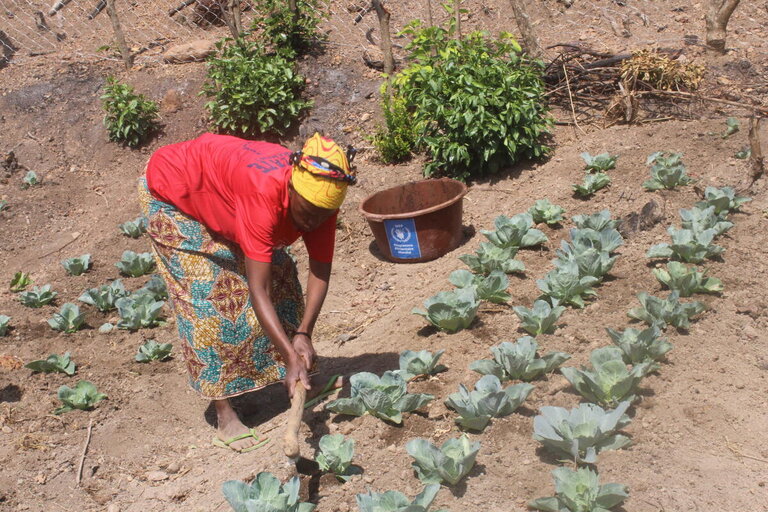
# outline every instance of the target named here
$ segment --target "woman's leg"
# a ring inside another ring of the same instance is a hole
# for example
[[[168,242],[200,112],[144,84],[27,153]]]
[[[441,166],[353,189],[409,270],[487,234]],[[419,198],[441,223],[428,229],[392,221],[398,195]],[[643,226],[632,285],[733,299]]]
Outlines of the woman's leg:
[[[250,430],[240,420],[236,412],[232,407],[228,399],[212,400],[212,402],[216,410],[218,430],[217,435],[222,441],[226,441],[240,435],[247,434]],[[241,451],[257,444],[260,440],[253,437],[248,437],[234,442],[229,445],[234,451]]]

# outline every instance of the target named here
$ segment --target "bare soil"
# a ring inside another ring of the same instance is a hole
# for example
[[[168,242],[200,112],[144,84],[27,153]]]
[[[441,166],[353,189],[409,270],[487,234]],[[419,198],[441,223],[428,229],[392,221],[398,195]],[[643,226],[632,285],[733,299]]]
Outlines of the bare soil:
[[[196,96],[205,75],[204,64],[165,66],[149,61],[126,73],[110,62],[72,62],[49,55],[0,70],[0,153],[13,151],[20,164],[42,176],[42,185],[20,190],[23,169],[0,174],[0,196],[10,207],[0,214],[0,283],[8,283],[17,270],[29,271],[36,285],[50,283],[59,294],[56,304],[35,310],[23,307],[5,284],[0,289],[0,313],[12,317],[10,335],[0,339],[0,354],[14,354],[26,362],[70,350],[79,368],[76,376],[34,374],[26,369],[0,372],[0,510],[214,511],[228,509],[220,490],[224,480],[249,478],[268,470],[285,479],[295,473],[282,454],[280,441],[288,402],[283,387],[274,386],[235,401],[244,420],[274,440],[262,450],[241,456],[212,446],[214,414],[187,386],[172,316],[166,326],[150,330],[101,334],[96,329],[114,316],[87,308],[87,329],[67,336],[52,331],[45,322],[63,302],[75,302],[82,291],[119,277],[115,264],[124,250],[148,251],[149,240],[124,238],[115,226],[140,214],[134,187],[148,157],[156,147],[194,137],[206,129],[202,97]],[[572,353],[571,365],[586,364],[591,350],[609,343],[604,327],[624,329],[637,292],[663,293],[644,254],[650,245],[667,240],[666,226],[679,223],[678,208],[692,206],[706,185],[744,187],[750,183],[748,162],[732,157],[748,143],[745,129],[724,140],[725,116],[736,115],[746,127],[744,112],[721,104],[687,107],[689,118],[601,128],[593,124],[556,127],[552,155],[547,161],[522,163],[500,176],[474,183],[464,202],[464,239],[460,247],[435,262],[397,265],[382,259],[357,205],[368,193],[419,178],[423,161],[388,167],[378,162],[369,147],[359,155],[360,184],[351,190],[342,212],[332,286],[315,337],[323,373],[394,370],[400,350],[443,349],[448,372],[409,386],[412,391],[433,393],[438,398],[421,412],[406,415],[401,427],[370,417],[338,417],[318,407],[305,415],[302,452],[311,457],[322,434],[340,432],[356,440],[356,461],[365,473],[342,486],[331,478],[302,476],[304,496],[318,504],[318,512],[355,510],[355,493],[396,489],[412,496],[421,490],[403,445],[419,435],[439,444],[459,433],[443,400],[461,384],[472,385],[478,376],[467,369],[472,360],[489,357],[490,346],[522,336],[512,305],[530,305],[539,293],[535,283],[552,267],[553,253],[572,225],[543,229],[550,239],[543,248],[519,252],[527,268],[523,277],[512,277],[510,306],[483,306],[472,328],[453,335],[436,332],[410,311],[433,293],[449,289],[448,273],[463,266],[456,256],[475,250],[497,215],[523,212],[543,197],[566,208],[568,217],[609,208],[616,218],[637,212],[651,199],[659,205],[660,223],[628,236],[609,280],[599,288],[599,297],[582,310],[567,309],[555,334],[539,337],[541,348]],[[632,493],[623,510],[642,512],[767,510],[768,342],[766,235],[768,200],[764,177],[745,192],[754,198],[734,217],[735,227],[719,240],[726,249],[723,259],[705,264],[726,286],[721,296],[696,297],[709,307],[687,332],[667,332],[675,347],[659,372],[643,380],[641,399],[631,410],[631,448],[600,454],[601,481],[627,483]],[[533,418],[541,405],[576,406],[581,398],[557,372],[535,382],[535,390],[519,410],[472,437],[483,443],[474,470],[460,485],[440,491],[434,505],[456,511],[523,511],[528,500],[554,493],[550,472],[558,464],[531,439]],[[570,10],[552,1],[539,4],[532,13],[545,45],[578,40],[615,54],[651,43],[680,47],[684,34],[703,34],[702,5],[683,2],[626,2],[649,17],[648,27],[633,17],[631,38],[614,35],[601,13],[625,12],[614,2],[577,1]],[[332,44],[324,55],[301,62],[317,107],[285,144],[296,148],[304,134],[316,126],[340,140],[364,146],[378,118],[376,73],[364,67],[356,48]],[[729,90],[730,101],[741,101],[766,82],[765,10],[751,3],[737,9],[727,56],[708,57],[699,46],[686,47],[686,55],[709,66],[705,86]],[[134,151],[109,142],[101,123],[100,88],[107,74],[115,74],[163,105],[163,130],[146,146]],[[697,185],[653,194],[640,186],[647,177],[646,156],[657,150],[680,151]],[[620,154],[612,185],[587,202],[573,198],[570,186],[583,178],[580,152]],[[53,416],[58,386],[88,379],[109,396],[92,411]],[[177,356],[168,362],[143,365],[133,361],[138,346],[146,339],[175,343]],[[505,29],[506,3],[471,6],[468,25]],[[67,276],[59,261],[85,253],[92,254],[94,269],[80,277]],[[79,487],[75,484],[89,425],[93,428]],[[393,13],[398,20],[420,12],[406,5]],[[132,291],[148,278],[123,279]],[[571,120],[568,109],[554,112],[558,120]],[[297,247],[300,269],[306,268],[306,254]]]

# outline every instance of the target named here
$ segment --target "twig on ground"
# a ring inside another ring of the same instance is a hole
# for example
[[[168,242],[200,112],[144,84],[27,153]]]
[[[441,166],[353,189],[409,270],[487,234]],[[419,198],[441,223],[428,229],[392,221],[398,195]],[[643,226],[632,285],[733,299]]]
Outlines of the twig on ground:
[[[80,486],[82,478],[82,474],[86,456],[88,448],[90,443],[92,430],[92,425],[93,421],[92,418],[89,421],[86,440],[84,444],[78,468],[76,475],[76,485]]]
[[[566,66],[564,65],[562,66],[566,82],[570,105],[574,124],[576,128],[584,134],[587,133],[579,126],[574,106],[573,99],[571,91],[569,78]]]
[[[745,458],[768,464],[768,460],[762,458],[756,457],[743,453],[730,442],[726,435],[725,440],[726,445],[731,452],[739,457]]]

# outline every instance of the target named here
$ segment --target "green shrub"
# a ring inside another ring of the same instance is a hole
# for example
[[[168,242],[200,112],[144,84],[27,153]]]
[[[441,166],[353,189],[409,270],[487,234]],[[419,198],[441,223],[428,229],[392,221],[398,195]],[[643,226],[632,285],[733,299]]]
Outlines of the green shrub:
[[[417,19],[403,30],[413,38],[408,47],[412,64],[393,78],[393,93],[404,100],[413,118],[418,136],[418,145],[427,151],[431,159],[424,169],[424,175],[443,174],[463,180],[469,177],[493,173],[522,159],[541,156],[549,150],[541,141],[541,135],[548,133],[551,124],[543,96],[544,88],[541,80],[542,64],[525,57],[509,33],[502,33],[496,40],[479,31],[455,38],[455,21],[450,21],[447,27],[423,27]]]
[[[123,143],[131,147],[135,147],[141,144],[157,126],[158,112],[159,108],[156,102],[147,99],[144,95],[135,93],[132,86],[119,82],[115,77],[108,77],[101,100],[102,100],[102,107],[105,112],[104,123],[107,129],[110,141]]]
[[[257,0],[252,3],[258,15],[254,21],[251,29],[260,31],[262,40],[276,51],[291,58],[308,53],[326,38],[324,34],[320,34],[316,31],[321,21],[329,15],[323,8],[323,4],[317,0],[297,0],[298,16],[294,16],[289,7],[288,2],[280,0]]]
[[[412,118],[403,98],[391,94],[386,88],[382,87],[381,95],[382,99],[382,110],[385,122],[384,126],[380,126],[372,138],[372,142],[384,163],[397,163],[407,159],[416,146],[417,142],[417,136]]]
[[[301,92],[304,86],[304,78],[295,71],[294,64],[283,55],[267,53],[262,45],[251,41],[224,39],[216,44],[218,52],[208,60],[207,80],[203,85],[201,94],[213,99],[205,105],[209,112],[211,121],[219,131],[246,136],[272,132],[283,135],[302,111],[310,106],[312,102],[301,99]]]

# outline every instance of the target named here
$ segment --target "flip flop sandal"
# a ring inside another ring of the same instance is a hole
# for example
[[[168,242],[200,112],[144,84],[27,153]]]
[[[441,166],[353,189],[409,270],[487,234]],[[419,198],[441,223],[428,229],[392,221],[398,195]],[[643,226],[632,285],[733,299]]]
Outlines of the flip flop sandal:
[[[325,386],[319,394],[312,399],[306,402],[304,406],[305,409],[312,407],[323,399],[332,394],[336,392],[340,391],[341,388],[335,388],[334,386],[337,380],[343,376],[340,374],[334,374],[329,380]]]
[[[238,453],[247,453],[260,448],[269,443],[270,439],[268,438],[261,439],[254,428],[250,428],[248,432],[243,434],[238,435],[226,440],[223,440],[216,436],[212,439],[212,444],[217,447],[224,448],[228,448]],[[241,450],[237,450],[231,447],[231,444],[243,439],[247,439],[248,438],[252,438],[259,441],[257,444]]]

